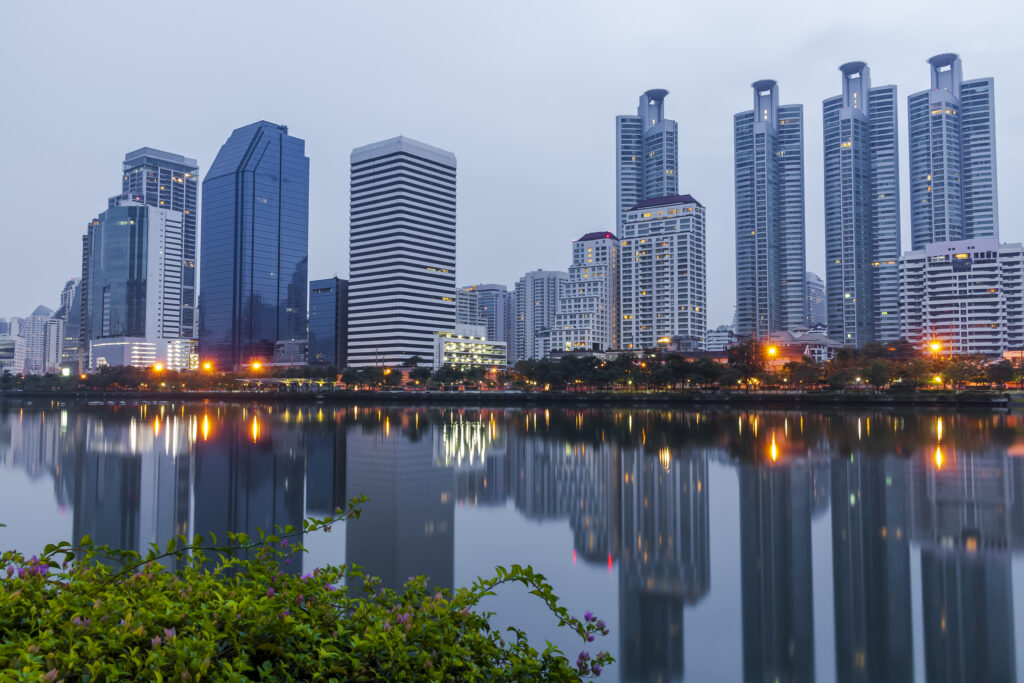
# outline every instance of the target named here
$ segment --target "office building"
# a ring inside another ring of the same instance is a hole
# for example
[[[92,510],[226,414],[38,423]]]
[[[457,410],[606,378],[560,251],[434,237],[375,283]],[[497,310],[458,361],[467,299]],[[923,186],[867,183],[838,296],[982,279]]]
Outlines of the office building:
[[[957,54],[948,53],[929,58],[931,80],[930,89],[908,96],[910,166],[911,234],[912,250],[919,250],[929,243],[999,237],[998,217],[994,96],[994,81],[992,77],[963,81],[961,61]]]
[[[602,351],[619,347],[618,293],[619,289],[619,239],[611,233],[606,231],[588,233],[572,243],[572,264],[569,269],[567,283],[563,290],[551,335],[552,348],[561,351]]]
[[[689,341],[692,348],[702,348],[706,329],[706,279],[705,208],[689,194],[642,201],[626,213],[621,239],[620,270],[620,348],[637,350],[656,348],[661,339],[681,338]]]
[[[480,316],[487,327],[487,339],[494,341],[501,341],[510,342],[512,327],[512,298],[506,286],[498,284],[479,284],[463,288],[469,291],[475,291],[478,298],[478,308]]]
[[[847,346],[858,347],[873,341],[891,342],[899,339],[898,283],[897,262],[900,255],[899,178],[897,131],[897,94],[895,86],[871,87],[870,70],[864,62],[850,62],[839,67],[842,77],[842,94],[823,101],[825,235],[828,331],[830,336]]]
[[[434,333],[433,360],[433,369],[437,370],[446,366],[454,367],[463,370],[476,367],[490,369],[507,367],[507,343],[489,340],[485,336],[485,325],[456,325],[453,331],[439,331]]]
[[[80,331],[81,293],[80,278],[72,278],[66,282],[60,297],[60,305],[53,317],[59,319],[63,322],[59,366],[75,373],[79,373],[78,358],[78,347]]]
[[[753,83],[754,109],[734,115],[735,155],[736,308],[736,331],[740,338],[766,338],[771,332],[804,326],[806,314],[806,276],[803,143],[803,105],[781,105],[777,83],[771,79]]]
[[[0,334],[0,375],[7,373],[13,375],[18,375],[23,374],[25,363],[25,342],[24,338],[18,335]]]
[[[812,272],[807,272],[806,279],[807,303],[806,315],[807,317],[807,326],[812,327],[819,325],[826,325],[827,321],[826,314],[825,285],[824,281],[816,274]]]
[[[455,290],[456,310],[456,325],[487,325],[480,311],[480,300],[478,292],[474,289],[470,288],[460,288]]]
[[[288,127],[262,121],[236,129],[219,151],[203,183],[202,260],[200,265],[199,332],[201,361],[212,362],[217,369],[237,369],[256,361],[269,362],[277,340],[306,339],[309,161],[305,154],[303,140],[288,134]]]
[[[993,357],[1002,355],[1005,348],[1024,348],[1024,251],[1021,244],[1001,244],[994,238],[978,239],[927,244],[921,249],[907,252],[899,260],[901,291],[901,336],[925,351],[937,343],[936,352],[943,354],[979,354]]]
[[[347,360],[348,312],[348,281],[336,277],[310,281],[309,308],[309,321],[308,360],[311,365],[330,365],[340,368],[346,367]]]
[[[401,365],[416,355],[429,362],[432,356],[434,332],[454,330],[456,318],[456,157],[450,152],[401,136],[357,148],[351,154],[350,259],[348,366]]]
[[[24,340],[24,373],[38,375],[47,373],[47,341],[48,323],[54,312],[45,306],[39,305],[25,320],[20,329],[19,334]],[[54,333],[51,329],[50,334]]]
[[[616,225],[620,236],[625,212],[644,200],[674,195],[678,194],[678,133],[676,121],[664,119],[664,99],[668,94],[668,90],[652,89],[640,96],[637,115],[625,115],[616,117]]]
[[[178,336],[185,338],[196,338],[195,324],[198,205],[198,184],[199,170],[196,160],[148,147],[144,147],[126,154],[123,164],[122,183],[122,194],[109,198],[108,209],[118,206],[124,201],[138,202],[150,206],[182,212],[181,276],[181,331]]]
[[[536,270],[527,273],[519,279],[514,288],[513,314],[514,318],[513,339],[510,352],[510,364],[523,360],[541,358],[551,351],[550,330],[554,324],[562,291],[568,280],[568,272]]]
[[[193,341],[182,324],[181,287],[183,214],[179,211],[153,207],[135,201],[123,200],[120,205],[107,209],[89,224],[84,243],[81,320],[81,338],[85,340],[86,361],[84,367],[95,369],[104,366],[147,366],[160,362],[170,369],[187,370]]]

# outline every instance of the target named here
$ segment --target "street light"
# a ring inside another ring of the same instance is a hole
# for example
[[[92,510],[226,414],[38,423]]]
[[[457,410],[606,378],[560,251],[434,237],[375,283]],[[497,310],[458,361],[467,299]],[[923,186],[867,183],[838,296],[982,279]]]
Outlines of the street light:
[[[160,362],[156,362],[153,366],[153,369],[155,372],[159,372],[163,371],[164,367],[162,363]]]
[[[767,351],[768,355],[774,357],[778,352],[778,348],[775,346],[768,346]]]
[[[213,364],[208,361],[203,363],[203,370],[206,371],[211,371],[213,367]]]
[[[938,354],[941,349],[941,343],[938,341],[931,341],[930,348],[933,353]]]
[[[253,370],[257,370],[261,369],[262,365],[263,364],[259,361],[254,361],[250,364]]]

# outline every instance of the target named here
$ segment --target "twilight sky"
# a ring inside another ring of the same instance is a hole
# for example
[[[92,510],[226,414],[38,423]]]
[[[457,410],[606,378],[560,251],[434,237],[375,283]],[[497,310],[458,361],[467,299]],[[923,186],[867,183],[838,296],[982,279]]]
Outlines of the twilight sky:
[[[493,281],[510,285],[527,270],[568,268],[571,240],[589,231],[614,228],[614,116],[635,111],[639,94],[650,88],[667,88],[666,116],[679,121],[680,192],[692,194],[707,207],[709,326],[731,321],[734,302],[732,114],[751,107],[751,82],[765,77],[778,80],[782,102],[804,104],[808,269],[824,275],[821,100],[840,91],[839,63],[857,59],[870,64],[873,85],[899,85],[903,248],[908,249],[906,96],[929,87],[927,57],[950,50],[962,55],[965,78],[995,77],[1001,240],[1024,241],[1024,88],[1023,3],[1013,1],[863,0],[855,5],[798,0],[782,5],[746,2],[449,1],[284,3],[278,2],[82,3],[4,0],[0,5],[0,119],[6,142],[0,158],[1,244],[0,317],[25,316],[40,303],[55,309],[65,279],[80,275],[80,238],[87,223],[119,189],[123,153],[146,145],[196,158],[204,175],[231,130],[263,118],[286,126],[305,141],[310,163],[310,279],[347,274],[349,153],[353,147],[401,134],[453,151],[458,159],[458,285]]]

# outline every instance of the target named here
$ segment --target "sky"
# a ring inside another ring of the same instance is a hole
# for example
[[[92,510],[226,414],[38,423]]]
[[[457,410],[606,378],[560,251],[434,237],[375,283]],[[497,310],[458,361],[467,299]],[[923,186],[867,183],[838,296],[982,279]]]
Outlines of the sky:
[[[732,115],[752,107],[752,81],[777,79],[782,103],[805,105],[807,269],[824,275],[821,100],[840,92],[839,64],[856,59],[869,63],[873,84],[899,86],[903,246],[909,248],[906,95],[929,88],[928,58],[943,51],[960,53],[965,79],[994,76],[1002,241],[1024,241],[1024,198],[1016,189],[1024,183],[1024,50],[1024,2],[862,1],[855,4],[797,0],[779,5],[748,2],[463,1],[351,2],[67,3],[3,0],[0,4],[0,123],[5,143],[0,156],[0,317],[27,316],[39,303],[55,309],[65,280],[81,275],[81,234],[119,187],[124,153],[147,145],[196,159],[203,174],[232,130],[261,119],[283,124],[305,141],[310,163],[309,278],[347,277],[349,154],[354,147],[403,134],[454,152],[458,160],[457,283],[513,283],[529,269],[568,269],[573,238],[615,226],[614,116],[635,113],[639,94],[650,88],[667,88],[666,116],[679,122],[680,192],[694,195],[707,208],[708,326],[731,322],[735,301]]]

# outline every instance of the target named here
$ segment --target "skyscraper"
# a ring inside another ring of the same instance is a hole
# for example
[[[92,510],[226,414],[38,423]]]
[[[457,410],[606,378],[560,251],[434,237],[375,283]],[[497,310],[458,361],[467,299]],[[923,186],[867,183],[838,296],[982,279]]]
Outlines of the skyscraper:
[[[514,293],[514,319],[513,340],[509,352],[511,365],[521,360],[543,358],[551,349],[551,329],[555,322],[559,301],[563,288],[568,281],[568,273],[560,271],[537,270],[528,272],[516,282]]]
[[[237,368],[256,360],[270,361],[276,340],[306,339],[309,159],[304,154],[304,140],[289,135],[287,127],[262,121],[236,129],[219,151],[203,183],[203,213],[200,312],[200,356],[221,369]]]
[[[754,109],[734,115],[736,218],[736,332],[741,337],[762,338],[777,330],[787,330],[804,325],[806,304],[805,280],[806,276],[802,105],[779,105],[778,85],[772,79],[753,83]]]
[[[619,300],[620,348],[637,350],[656,348],[660,339],[678,338],[691,348],[702,348],[706,331],[706,280],[705,209],[692,195],[678,195],[642,201],[627,212],[622,230]]]
[[[806,322],[809,327],[826,324],[825,282],[818,275],[812,272],[807,272],[806,277],[807,299],[807,309]]]
[[[512,301],[510,293],[505,285],[497,284],[479,284],[467,287],[464,289],[476,291],[479,302],[479,313],[487,327],[487,339],[491,341],[501,341],[510,342],[512,334]]]
[[[348,296],[348,281],[336,277],[310,281],[309,312],[309,334],[308,355],[309,363],[315,365],[331,365],[341,368],[347,365]]]
[[[60,365],[78,374],[79,370],[78,359],[78,347],[81,323],[81,282],[79,278],[73,278],[67,281],[62,291],[58,310],[54,313],[54,317],[63,321],[63,335],[60,352]]]
[[[664,119],[664,99],[668,94],[668,90],[652,89],[640,96],[637,115],[624,115],[616,117],[616,223],[620,236],[624,213],[643,200],[678,194],[678,133],[676,121]]]
[[[195,338],[195,310],[196,292],[198,165],[196,160],[152,148],[145,147],[126,154],[123,164],[122,193],[109,199],[108,208],[119,206],[124,201],[132,201],[159,208],[171,209],[182,213],[181,285],[181,337]]]
[[[894,341],[899,339],[898,277],[897,261],[900,255],[899,199],[896,86],[871,87],[869,67],[863,62],[850,62],[839,67],[842,75],[842,94],[823,101],[824,139],[824,180],[827,310],[829,336],[848,346],[857,347],[872,341]]]
[[[48,372],[46,358],[48,323],[54,311],[50,309],[40,304],[26,319],[19,332],[20,336],[24,339],[24,374],[43,374]],[[54,331],[50,331],[51,336]]]
[[[911,200],[911,229],[912,249],[922,249],[927,243],[999,236],[998,221],[994,100],[994,80],[990,78],[963,81],[961,61],[956,53],[939,54],[928,60],[931,71],[931,88],[908,96]]]
[[[480,298],[478,293],[474,288],[456,288],[456,325],[486,326],[486,322],[481,315],[480,310]]]
[[[456,157],[450,152],[401,136],[354,149],[351,155],[349,332],[348,359],[349,366],[397,365],[416,355],[429,362],[433,354],[433,333],[455,329],[456,208]]]
[[[147,366],[159,361],[171,369],[183,370],[188,368],[192,337],[182,324],[181,287],[183,214],[179,211],[149,206],[130,200],[122,200],[120,204],[101,213],[88,227],[84,243],[81,320],[81,338],[84,342],[85,366],[93,369],[104,366]]]
[[[614,234],[605,231],[588,233],[572,243],[572,264],[569,269],[568,279],[559,302],[555,323],[552,329],[552,348],[561,351],[580,351],[605,350],[619,347],[619,240]]]

